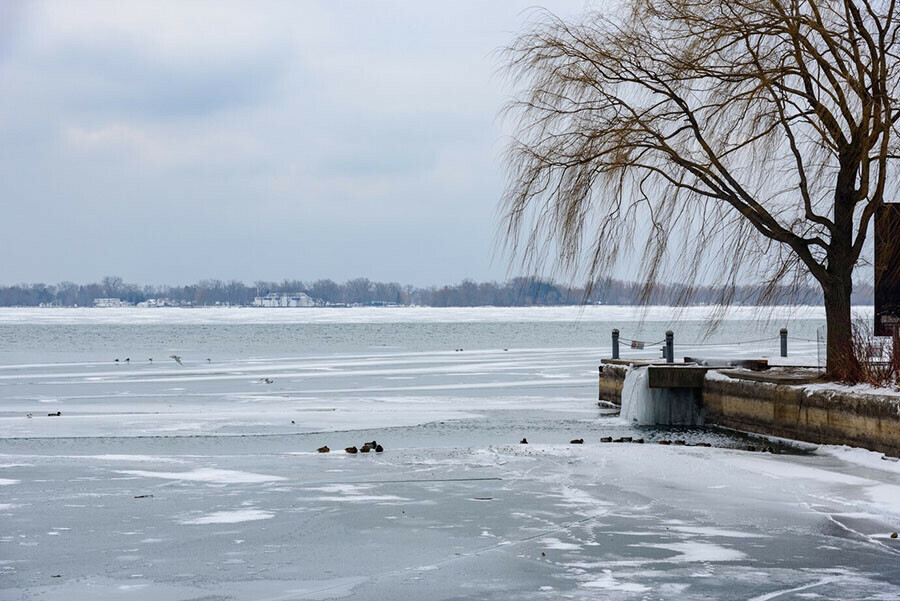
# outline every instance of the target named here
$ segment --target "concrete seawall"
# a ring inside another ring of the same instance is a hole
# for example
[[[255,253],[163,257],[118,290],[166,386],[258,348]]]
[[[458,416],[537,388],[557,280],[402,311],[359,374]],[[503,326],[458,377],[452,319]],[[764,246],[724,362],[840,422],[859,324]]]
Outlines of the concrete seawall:
[[[621,396],[625,378],[627,367],[623,365],[604,365],[600,367],[599,382],[599,400],[606,400],[621,405]]]
[[[701,394],[705,423],[727,427],[754,433],[824,444],[843,444],[865,448],[894,456],[900,456],[900,397],[884,396],[824,388],[808,389],[801,385],[789,385],[732,378],[719,373],[709,373],[704,381]],[[627,367],[620,365],[602,365],[599,385],[600,399],[621,404],[621,393]]]

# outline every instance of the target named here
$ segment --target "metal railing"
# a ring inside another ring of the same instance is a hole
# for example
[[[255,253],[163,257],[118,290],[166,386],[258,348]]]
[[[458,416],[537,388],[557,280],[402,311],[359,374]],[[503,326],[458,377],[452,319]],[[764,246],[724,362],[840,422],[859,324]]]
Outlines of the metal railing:
[[[777,336],[750,340],[744,340],[725,342],[695,342],[685,345],[692,348],[703,347],[741,346],[778,341],[779,353],[781,357],[788,357],[789,347],[788,340],[817,343],[818,365],[824,365],[824,326],[817,331],[817,340],[789,336],[787,328],[781,328]],[[661,348],[662,358],[668,363],[674,363],[674,334],[671,330],[666,332],[664,338],[658,341],[648,343],[644,341],[623,337],[618,329],[612,329],[612,359],[621,359],[621,347],[623,343],[630,349],[641,350],[663,344]]]

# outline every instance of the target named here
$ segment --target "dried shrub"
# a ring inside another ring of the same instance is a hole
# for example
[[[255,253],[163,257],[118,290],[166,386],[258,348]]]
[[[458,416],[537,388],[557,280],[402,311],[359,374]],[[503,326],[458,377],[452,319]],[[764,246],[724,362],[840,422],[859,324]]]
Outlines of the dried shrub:
[[[853,323],[851,338],[850,355],[839,362],[835,379],[846,384],[865,384],[875,387],[887,387],[900,389],[900,346],[897,342],[897,332],[893,338],[876,337],[868,321],[858,320]]]

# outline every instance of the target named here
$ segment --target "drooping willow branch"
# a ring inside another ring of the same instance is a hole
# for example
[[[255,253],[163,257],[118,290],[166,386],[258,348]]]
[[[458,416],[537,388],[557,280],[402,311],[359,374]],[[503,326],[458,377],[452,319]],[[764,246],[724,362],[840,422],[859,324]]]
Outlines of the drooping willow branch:
[[[763,280],[771,292],[780,284],[805,282],[812,277],[826,289],[844,281],[860,259],[875,210],[897,191],[897,34],[895,3],[848,0],[629,0],[622,17],[593,12],[572,23],[544,13],[505,50],[507,73],[521,93],[504,111],[516,124],[507,155],[509,178],[504,198],[506,238],[514,254],[535,265],[549,257],[557,267],[598,281],[623,265],[637,265],[648,291],[660,280],[697,282],[709,277],[714,263],[718,280],[732,287],[749,278]],[[640,263],[625,260],[632,252],[640,253]]]

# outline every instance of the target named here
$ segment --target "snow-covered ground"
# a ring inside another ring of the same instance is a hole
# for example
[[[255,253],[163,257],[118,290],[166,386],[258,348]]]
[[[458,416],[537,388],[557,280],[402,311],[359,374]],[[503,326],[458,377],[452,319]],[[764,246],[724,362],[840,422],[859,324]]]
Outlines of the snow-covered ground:
[[[897,599],[900,584],[896,568],[900,544],[889,535],[900,528],[900,465],[865,451],[834,447],[805,454],[747,452],[746,445],[763,446],[734,433],[699,429],[632,428],[596,405],[597,364],[608,348],[517,346],[456,350],[443,329],[417,325],[415,347],[298,354],[274,347],[268,355],[223,355],[220,342],[232,326],[215,324],[179,339],[184,366],[174,363],[167,348],[127,364],[96,360],[109,347],[149,346],[143,330],[56,329],[36,332],[10,323],[0,336],[58,341],[56,350],[38,348],[23,362],[6,352],[0,371],[0,599],[70,600],[321,599]],[[377,439],[386,452],[349,455],[342,448]],[[239,332],[249,340],[277,336],[266,326]],[[645,438],[645,444],[599,443],[602,436]],[[713,447],[658,445],[662,439],[713,443]],[[713,349],[733,356],[740,346]],[[420,341],[436,335],[429,351]]]

